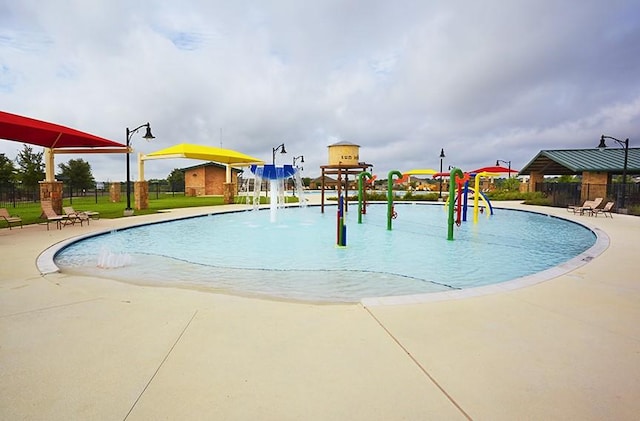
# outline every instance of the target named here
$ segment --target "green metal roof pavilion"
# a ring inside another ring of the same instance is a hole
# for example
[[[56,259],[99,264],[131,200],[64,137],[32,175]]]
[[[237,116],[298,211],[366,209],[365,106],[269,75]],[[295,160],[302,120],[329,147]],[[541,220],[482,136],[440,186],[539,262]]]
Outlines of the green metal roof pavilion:
[[[549,175],[578,175],[584,172],[607,172],[611,174],[622,174],[624,165],[624,149],[612,147],[604,149],[593,148],[589,149],[545,150],[540,151],[532,160],[521,169],[519,175],[529,175],[533,172]],[[627,175],[640,175],[640,148],[628,148]]]

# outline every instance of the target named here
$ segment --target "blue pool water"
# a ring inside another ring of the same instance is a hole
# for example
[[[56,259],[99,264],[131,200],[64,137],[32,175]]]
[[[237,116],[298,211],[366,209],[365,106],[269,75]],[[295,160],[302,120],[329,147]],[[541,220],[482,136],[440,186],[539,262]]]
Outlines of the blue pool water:
[[[336,247],[336,207],[328,207],[323,215],[318,207],[278,209],[277,222],[270,222],[269,211],[249,211],[210,215],[124,229],[88,238],[69,245],[55,255],[55,264],[64,272],[101,276],[136,283],[196,288],[297,300],[328,302],[354,302],[366,297],[394,296],[456,290],[502,282],[539,272],[562,263],[589,249],[595,243],[596,235],[585,227],[565,220],[536,213],[498,209],[493,216],[480,215],[478,224],[473,224],[471,212],[468,221],[455,228],[454,241],[447,241],[447,213],[439,205],[395,204],[398,215],[390,232],[386,228],[386,205],[370,205],[361,225],[357,223],[357,207],[352,204],[347,215],[347,248]]]

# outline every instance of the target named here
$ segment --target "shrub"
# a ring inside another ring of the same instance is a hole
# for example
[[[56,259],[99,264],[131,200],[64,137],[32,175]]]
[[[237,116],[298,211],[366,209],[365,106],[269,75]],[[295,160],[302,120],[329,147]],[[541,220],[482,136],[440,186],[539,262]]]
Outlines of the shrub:
[[[640,205],[633,205],[628,207],[628,214],[638,216],[640,216]]]

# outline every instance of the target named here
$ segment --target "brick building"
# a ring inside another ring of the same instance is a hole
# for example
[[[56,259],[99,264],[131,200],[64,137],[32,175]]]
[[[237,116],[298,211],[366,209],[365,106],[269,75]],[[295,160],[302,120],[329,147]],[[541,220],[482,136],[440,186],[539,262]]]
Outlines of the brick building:
[[[226,181],[226,166],[211,162],[181,169],[185,175],[185,195],[190,196],[201,196],[218,195],[222,196],[224,193],[224,185]],[[233,168],[231,170],[232,182],[234,186],[234,195],[237,194],[237,181],[240,170]]]

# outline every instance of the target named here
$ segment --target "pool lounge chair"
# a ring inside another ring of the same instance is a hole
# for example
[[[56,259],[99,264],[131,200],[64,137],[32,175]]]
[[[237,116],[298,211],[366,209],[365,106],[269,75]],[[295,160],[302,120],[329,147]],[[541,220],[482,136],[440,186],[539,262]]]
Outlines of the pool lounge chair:
[[[603,208],[597,208],[592,211],[591,210],[592,215],[597,217],[598,214],[602,214],[606,217],[607,217],[607,213],[612,219],[612,211],[615,204],[615,202],[611,201],[607,202]]]
[[[49,230],[49,223],[55,222],[57,229],[62,229],[63,225],[67,225],[69,222],[66,216],[57,214],[53,208],[50,200],[42,200],[41,203],[42,212],[40,218],[43,224],[47,224],[47,230]]]
[[[582,206],[569,206],[567,210],[576,214],[584,215],[586,212],[590,214],[601,204],[604,199],[600,197],[593,200],[586,200]]]
[[[62,207],[65,215],[71,224],[78,222],[82,225],[86,221],[88,225],[92,216],[99,215],[97,212],[75,211],[71,205],[66,207]]]
[[[22,218],[16,215],[10,215],[7,209],[5,208],[0,208],[0,220],[2,220],[6,221],[10,230],[13,228],[11,227],[19,224],[22,229]]]

